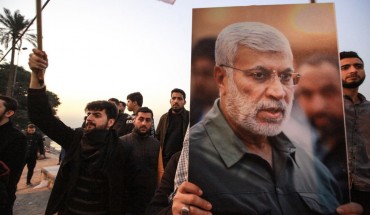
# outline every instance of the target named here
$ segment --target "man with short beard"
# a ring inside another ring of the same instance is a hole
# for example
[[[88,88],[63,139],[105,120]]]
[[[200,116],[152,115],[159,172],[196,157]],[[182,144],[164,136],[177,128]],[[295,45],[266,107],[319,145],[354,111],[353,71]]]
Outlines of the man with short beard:
[[[162,115],[156,130],[156,138],[160,141],[160,145],[162,150],[163,164],[164,169],[172,156],[174,154],[182,149],[184,137],[189,123],[189,111],[185,109],[184,105],[186,104],[186,96],[185,92],[181,89],[176,88],[171,91],[171,97],[170,101],[171,107],[168,112]]]
[[[141,207],[134,208],[127,200],[140,202],[144,195],[136,178],[139,172],[132,156],[132,146],[119,139],[115,130],[112,128],[118,113],[117,106],[105,100],[89,102],[84,110],[87,114],[84,128],[73,129],[65,125],[59,118],[55,117],[49,104],[44,81],[44,72],[48,65],[47,54],[43,51],[34,49],[29,59],[29,65],[32,71],[28,93],[28,108],[30,120],[47,135],[65,149],[65,156],[57,175],[48,203],[45,214],[49,215],[57,213],[61,215],[74,214],[124,214],[129,211],[133,214],[140,214]]]
[[[370,102],[359,92],[359,88],[365,79],[364,63],[357,53],[352,51],[344,51],[340,53],[340,61],[344,99],[346,126],[347,142],[350,173],[351,184],[351,194],[352,200],[360,203],[364,208],[364,214],[370,214],[370,128]]]
[[[337,181],[342,191],[343,197],[346,201],[349,201],[348,174],[347,166],[344,117],[340,75],[338,55],[318,54],[319,53],[306,57],[300,64],[297,70],[301,76],[296,92],[297,108],[301,108],[311,125],[317,137],[310,143],[309,148],[316,157],[330,170]],[[302,147],[304,140],[299,139],[295,141]],[[299,117],[296,111],[291,118],[296,120]],[[293,129],[297,136],[303,133]],[[287,129],[286,133],[288,137],[291,132]],[[288,125],[288,129],[292,127]],[[295,123],[294,126],[298,127]]]
[[[215,101],[214,105],[205,118],[190,129],[189,150],[189,182],[184,182],[179,186],[173,199],[172,214],[275,214],[305,214],[360,214],[362,209],[358,204],[353,203],[336,208],[342,203],[341,193],[335,179],[327,168],[318,160],[309,155],[300,148],[295,146],[282,132],[282,125],[286,122],[291,110],[295,86],[298,82],[300,75],[293,70],[293,55],[287,38],[278,30],[268,25],[255,22],[243,22],[229,25],[221,31],[217,38],[215,51],[216,63],[214,70],[214,76],[220,92],[220,98]]]
[[[133,122],[134,128],[132,132],[119,138],[128,143],[132,146],[133,150],[132,152],[134,159],[135,164],[140,168],[140,175],[136,178],[137,182],[141,184],[145,189],[144,193],[145,198],[141,202],[135,201],[131,202],[130,204],[139,206],[143,210],[140,212],[144,213],[151,199],[154,195],[157,185],[159,149],[159,141],[150,135],[152,125],[153,121],[153,114],[152,110],[146,107],[140,107],[137,111]]]
[[[190,127],[200,121],[209,110],[212,106],[215,99],[219,97],[219,93],[218,88],[213,78],[213,69],[215,65],[215,44],[216,38],[210,37],[199,39],[192,49],[191,58],[191,68],[190,103],[190,108],[192,112],[190,116]]]
[[[0,215],[13,215],[13,207],[16,197],[17,185],[21,176],[27,148],[26,138],[24,134],[13,125],[12,119],[18,107],[18,102],[14,99],[10,97],[0,95]]]

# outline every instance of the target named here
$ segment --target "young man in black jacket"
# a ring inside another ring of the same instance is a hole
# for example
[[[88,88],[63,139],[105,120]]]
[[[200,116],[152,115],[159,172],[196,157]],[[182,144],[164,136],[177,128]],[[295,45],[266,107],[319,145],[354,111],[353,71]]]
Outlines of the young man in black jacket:
[[[160,120],[155,133],[157,138],[160,142],[162,152],[163,162],[164,169],[174,153],[182,150],[184,137],[189,123],[189,111],[185,109],[184,105],[186,104],[186,94],[182,89],[176,88],[171,91],[171,97],[170,101],[171,107],[166,113],[161,116]]]
[[[141,170],[141,174],[138,178],[138,183],[142,184],[142,187],[145,187],[145,199],[142,199],[142,202],[135,202],[145,209],[146,209],[151,199],[154,195],[158,182],[158,171],[159,145],[159,141],[150,135],[151,128],[153,121],[153,114],[152,110],[146,107],[140,107],[138,110],[134,120],[134,128],[132,132],[121,137],[120,139],[132,145],[133,149],[132,153],[136,163]]]
[[[63,162],[60,167],[47,207],[45,214],[85,214],[123,214],[127,213],[136,214],[143,214],[145,209],[136,204],[143,198],[143,190],[137,183],[136,176],[140,173],[132,158],[132,146],[118,139],[116,131],[112,128],[118,113],[117,106],[107,101],[96,101],[88,103],[85,109],[87,115],[84,129],[73,129],[67,126],[53,115],[45,92],[44,77],[44,71],[48,64],[46,52],[34,49],[29,60],[29,64],[32,71],[28,99],[29,116],[32,122],[36,125],[47,135],[65,149],[66,154]]]
[[[16,100],[6,96],[0,96],[0,215],[8,215],[13,214],[13,205],[16,198],[16,187],[21,175],[23,167],[25,157],[26,149],[26,138],[24,134],[13,126],[11,119],[17,109],[18,104]]]

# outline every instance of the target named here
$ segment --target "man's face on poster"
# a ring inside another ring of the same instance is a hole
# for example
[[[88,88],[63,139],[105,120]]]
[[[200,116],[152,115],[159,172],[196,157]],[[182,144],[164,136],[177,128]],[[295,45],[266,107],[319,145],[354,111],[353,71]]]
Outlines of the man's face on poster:
[[[303,65],[298,69],[302,77],[298,85],[297,92],[297,98],[300,105],[306,114],[311,124],[322,133],[327,132],[331,133],[335,131],[338,125],[341,125],[343,116],[341,88],[339,78],[339,71],[332,64],[325,62],[318,65],[309,65],[307,64]]]
[[[214,65],[215,65],[214,60],[207,57],[199,57],[192,63],[191,84],[191,99],[195,101],[201,102],[203,101],[208,104],[209,103],[213,103],[214,99],[218,97],[218,88],[214,79],[213,75]]]
[[[233,67],[238,69],[232,69],[232,74],[228,76],[225,85],[225,89],[221,89],[224,95],[226,103],[226,110],[236,124],[253,133],[263,135],[271,136],[276,135],[281,132],[283,122],[285,122],[289,116],[291,111],[294,91],[294,86],[288,86],[281,81],[279,76],[285,71],[293,71],[293,63],[291,58],[288,54],[278,53],[263,53],[252,50],[248,48],[240,48],[237,52]],[[261,70],[270,71],[270,75],[263,75],[257,74]],[[239,70],[247,70],[256,72],[257,73],[245,72]],[[250,70],[252,68],[261,68],[263,69]]]

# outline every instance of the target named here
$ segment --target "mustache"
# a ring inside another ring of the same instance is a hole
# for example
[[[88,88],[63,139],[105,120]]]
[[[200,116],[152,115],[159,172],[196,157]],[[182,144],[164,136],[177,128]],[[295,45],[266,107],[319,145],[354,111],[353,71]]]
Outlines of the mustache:
[[[356,73],[351,73],[353,74],[348,74],[344,77],[347,79],[347,78],[351,78],[355,77],[356,78],[360,78],[360,76]]]
[[[280,111],[281,111],[285,113],[286,107],[287,109],[287,105],[286,103],[281,101],[272,100],[270,101],[265,101],[257,104],[256,108],[258,111],[261,110]]]
[[[92,122],[86,122],[86,124],[84,125],[89,126],[95,126],[96,128],[96,124]]]

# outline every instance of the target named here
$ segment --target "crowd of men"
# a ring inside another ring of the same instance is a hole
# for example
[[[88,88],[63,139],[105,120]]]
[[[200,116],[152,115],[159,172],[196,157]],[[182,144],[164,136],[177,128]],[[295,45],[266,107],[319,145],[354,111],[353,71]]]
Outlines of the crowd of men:
[[[28,167],[27,183],[31,184],[35,153],[45,154],[39,138],[35,133],[35,127],[62,146],[65,153],[46,208],[45,214],[215,214],[361,214],[369,214],[370,192],[370,146],[369,142],[370,104],[358,91],[365,78],[364,61],[354,52],[340,52],[341,76],[338,67],[338,58],[319,54],[307,57],[295,70],[292,50],[286,37],[277,29],[263,23],[243,22],[230,25],[222,30],[217,39],[208,39],[204,41],[212,46],[211,51],[192,55],[192,68],[199,77],[207,79],[198,83],[213,83],[208,99],[196,98],[190,106],[203,106],[193,113],[198,115],[193,119],[185,108],[187,94],[177,87],[170,92],[170,109],[162,115],[156,129],[154,128],[153,111],[143,105],[143,97],[139,91],[127,95],[127,103],[114,98],[89,102],[85,108],[86,116],[81,128],[74,129],[67,126],[55,115],[49,105],[44,79],[45,71],[48,66],[48,58],[46,52],[34,49],[29,59],[29,65],[32,71],[28,93],[28,107],[30,122],[26,135],[14,128],[11,119],[17,108],[17,102],[11,98],[0,95],[0,214],[11,214],[17,185],[24,165]],[[284,130],[284,125],[294,118],[293,100],[294,96],[309,124],[317,133],[315,141],[311,143],[312,154],[306,151],[300,140],[296,140]],[[345,116],[343,112],[342,92],[344,96]],[[125,107],[134,114],[125,114]],[[192,82],[192,90],[199,87]]]

